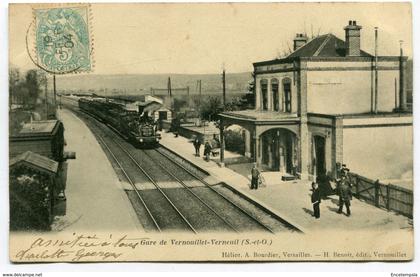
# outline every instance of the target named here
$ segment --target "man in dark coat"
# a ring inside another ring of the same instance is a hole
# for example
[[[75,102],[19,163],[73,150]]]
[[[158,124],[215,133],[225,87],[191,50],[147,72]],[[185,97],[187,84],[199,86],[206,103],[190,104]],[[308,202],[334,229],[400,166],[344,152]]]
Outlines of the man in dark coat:
[[[330,195],[335,193],[334,192],[331,186],[330,182],[330,178],[325,172],[319,176],[317,176],[316,181],[316,182],[318,185],[322,199],[328,199],[326,198]]]
[[[255,163],[253,163],[253,166],[251,170],[251,189],[258,189],[258,183],[260,175],[260,173],[257,167],[257,164]]]
[[[312,186],[312,190],[311,201],[313,205],[314,217],[318,219],[320,218],[320,209],[321,197],[321,193],[317,183],[313,181]]]
[[[212,148],[209,142],[210,141],[206,141],[205,145],[204,146],[204,155],[207,162],[210,160],[210,156]]]
[[[200,156],[200,152],[201,142],[199,138],[197,137],[196,137],[193,142],[193,143],[195,150],[195,155],[199,157]]]
[[[341,214],[343,209],[343,205],[347,206],[346,207],[346,215],[349,216],[351,215],[350,206],[350,202],[352,198],[352,194],[350,181],[349,180],[346,176],[347,175],[342,175],[338,185],[337,191],[339,196],[339,208],[337,212]]]

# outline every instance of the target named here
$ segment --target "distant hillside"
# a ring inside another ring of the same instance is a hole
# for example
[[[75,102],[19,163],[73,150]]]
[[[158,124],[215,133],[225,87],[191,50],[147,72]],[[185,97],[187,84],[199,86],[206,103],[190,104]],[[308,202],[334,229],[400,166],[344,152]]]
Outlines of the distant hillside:
[[[73,92],[94,90],[96,92],[101,94],[116,93],[128,94],[135,93],[149,93],[151,87],[167,89],[168,77],[170,76],[173,90],[189,86],[190,94],[198,94],[197,80],[201,80],[202,94],[209,94],[220,93],[222,90],[222,78],[221,74],[145,74],[111,75],[104,75],[89,74],[85,75],[79,75],[57,76],[56,81],[58,91]],[[250,72],[244,73],[236,73],[226,74],[227,91],[231,93],[243,93],[247,91],[248,83],[253,80]],[[184,90],[178,93],[186,93]]]
[[[139,74],[117,75],[100,75],[94,74],[59,76],[56,77],[58,91],[71,92],[86,92],[91,91],[102,95],[109,94],[143,94],[150,93],[150,87],[166,89],[169,75],[171,78],[171,82],[174,93],[185,95],[186,91],[176,91],[176,88],[184,88],[189,86],[190,90],[190,94],[198,94],[197,80],[201,80],[202,86],[202,94],[220,94],[222,90],[222,81],[221,74]],[[246,72],[242,73],[226,73],[227,89],[227,93],[243,93],[247,91],[248,84],[252,79],[251,72]],[[407,63],[407,81],[408,97],[410,102],[412,97],[413,75],[413,62],[410,58]],[[166,91],[162,91],[156,94],[166,94]]]

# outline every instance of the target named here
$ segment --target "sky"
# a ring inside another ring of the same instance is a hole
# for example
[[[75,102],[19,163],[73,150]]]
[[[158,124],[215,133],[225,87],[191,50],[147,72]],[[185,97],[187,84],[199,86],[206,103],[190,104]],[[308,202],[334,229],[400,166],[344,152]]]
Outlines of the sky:
[[[94,41],[94,69],[91,73],[100,74],[151,74],[176,73],[197,74],[220,73],[224,67],[228,73],[252,71],[252,62],[272,59],[293,47],[293,39],[296,34],[306,32],[309,36],[318,34],[332,33],[344,40],[344,26],[351,20],[356,20],[358,25],[362,25],[361,38],[361,48],[368,52],[374,53],[374,26],[379,27],[378,55],[399,55],[399,41],[404,40],[403,48],[406,55],[412,56],[412,45],[411,4],[405,3],[247,3],[159,4],[92,4],[90,9],[93,19],[90,26]],[[10,6],[9,15],[9,63],[22,69],[34,67],[27,54],[25,40],[26,32],[33,19],[31,5],[19,4]]]

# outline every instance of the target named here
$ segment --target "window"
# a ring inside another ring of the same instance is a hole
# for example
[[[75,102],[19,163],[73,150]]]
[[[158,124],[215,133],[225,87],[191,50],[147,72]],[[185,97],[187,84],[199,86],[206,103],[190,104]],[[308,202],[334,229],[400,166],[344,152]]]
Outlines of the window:
[[[276,79],[272,79],[271,82],[271,86],[273,98],[273,109],[274,111],[278,111],[280,110],[279,99],[279,87],[278,80]]]
[[[284,79],[283,82],[284,100],[284,108],[285,112],[291,112],[291,100],[292,102],[291,95],[291,83],[290,79]]]
[[[268,87],[267,80],[261,80],[261,85],[262,103],[262,109],[264,110],[268,110]]]

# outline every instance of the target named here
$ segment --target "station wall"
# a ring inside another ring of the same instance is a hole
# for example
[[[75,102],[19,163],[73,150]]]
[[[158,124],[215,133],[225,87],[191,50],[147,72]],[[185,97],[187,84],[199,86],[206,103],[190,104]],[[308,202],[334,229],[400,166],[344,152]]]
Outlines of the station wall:
[[[408,125],[373,125],[369,127],[361,125],[358,127],[348,127],[344,126],[343,133],[343,163],[353,172],[372,179],[401,179],[406,178],[402,176],[410,175],[413,169],[413,137],[412,126]]]
[[[325,70],[320,71],[307,71],[307,98],[308,112],[327,114],[344,114],[365,113],[371,111],[372,95],[374,92],[374,75],[372,70],[343,70],[339,71]],[[383,70],[378,72],[378,110],[381,111],[391,112],[395,107],[395,90],[398,94],[399,70]],[[395,89],[395,79],[397,82],[397,88]]]

